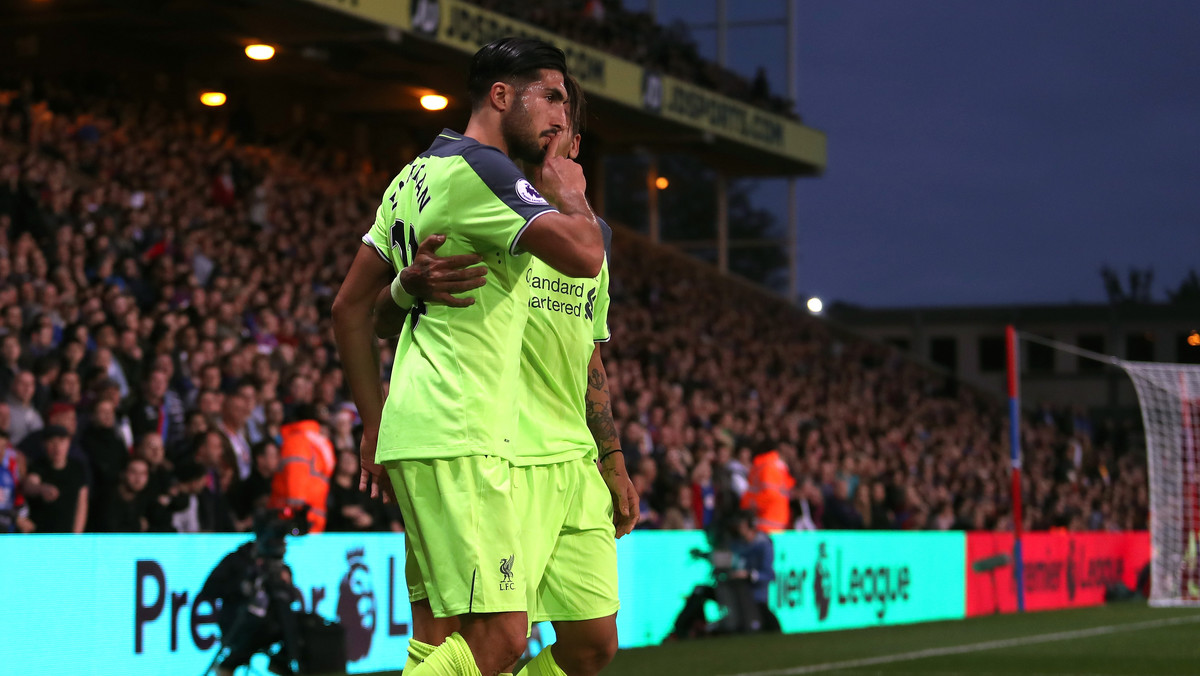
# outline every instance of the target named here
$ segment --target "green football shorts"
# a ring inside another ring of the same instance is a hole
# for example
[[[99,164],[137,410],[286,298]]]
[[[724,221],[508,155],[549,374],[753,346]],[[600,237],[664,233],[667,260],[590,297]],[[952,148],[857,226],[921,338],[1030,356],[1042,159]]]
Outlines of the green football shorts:
[[[410,602],[428,598],[435,617],[452,617],[464,614],[527,611],[526,571],[521,542],[522,524],[512,500],[512,468],[507,460],[491,456],[469,456],[447,459],[401,460],[385,463],[406,525],[406,570]]]
[[[609,492],[592,459],[582,458],[555,464],[512,468],[513,496],[519,519],[523,523],[522,548],[526,563],[526,580],[529,591],[529,621],[571,621],[601,618],[614,614],[619,609],[616,548],[612,501]]]

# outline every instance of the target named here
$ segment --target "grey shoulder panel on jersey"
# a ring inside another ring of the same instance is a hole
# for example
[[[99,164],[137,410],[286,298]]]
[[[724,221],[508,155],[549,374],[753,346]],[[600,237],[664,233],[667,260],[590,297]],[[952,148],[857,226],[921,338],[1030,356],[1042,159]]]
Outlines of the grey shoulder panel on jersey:
[[[445,157],[463,154],[463,150],[469,145],[478,143],[472,139],[467,138],[462,135],[444,128],[425,152],[421,153],[418,157]]]
[[[460,135],[448,130],[444,130],[421,157],[442,157],[461,156],[479,177],[501,201],[528,222],[537,216],[555,209],[541,196],[510,159],[497,148]]]
[[[501,201],[528,222],[545,212],[556,209],[543,198],[507,156],[494,147],[476,144],[461,155],[474,171]]]

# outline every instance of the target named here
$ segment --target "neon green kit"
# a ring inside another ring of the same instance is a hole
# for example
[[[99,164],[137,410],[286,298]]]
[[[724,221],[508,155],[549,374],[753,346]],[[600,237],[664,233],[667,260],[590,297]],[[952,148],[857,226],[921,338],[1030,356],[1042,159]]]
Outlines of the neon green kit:
[[[533,257],[514,253],[515,242],[525,227],[539,216],[554,211],[501,151],[445,130],[426,152],[403,169],[386,191],[373,227],[364,239],[399,271],[411,261],[420,241],[432,234],[447,235],[439,255],[480,254],[488,268],[487,284],[464,295],[476,298],[475,304],[462,309],[418,302],[411,310],[400,337],[376,453],[377,462],[484,455],[513,459],[520,349],[528,308],[529,289],[524,274]]]
[[[513,471],[513,499],[523,524],[522,547],[526,563],[530,621],[572,621],[606,617],[618,611],[616,550],[611,496],[595,465],[597,447],[588,426],[585,412],[589,364],[596,342],[608,341],[609,280],[607,255],[600,274],[592,279],[567,278],[536,258],[526,270],[525,279],[530,289],[529,312],[521,353],[520,417]],[[607,251],[612,231],[602,223]]]
[[[447,236],[439,254],[479,253],[488,269],[488,284],[469,293],[477,302],[466,309],[415,303],[401,332],[379,432],[376,460],[387,467],[405,522],[410,550],[406,573],[412,600],[428,596],[435,616],[526,610],[528,604],[520,519],[513,501],[511,465],[515,448],[521,343],[529,308],[529,288],[523,276],[533,257],[519,253],[516,245],[523,230],[536,218],[555,211],[502,151],[445,129],[427,151],[404,168],[385,192],[373,227],[363,239],[398,271],[411,262],[421,240],[434,233]]]
[[[585,418],[585,399],[588,381],[588,365],[596,343],[610,339],[607,323],[609,305],[607,257],[599,275],[591,280],[565,277],[537,258],[525,269],[525,281],[529,288],[529,316],[521,347],[519,443],[514,456],[514,464],[520,466],[550,464],[594,455],[596,447]],[[603,224],[607,244],[611,231]]]

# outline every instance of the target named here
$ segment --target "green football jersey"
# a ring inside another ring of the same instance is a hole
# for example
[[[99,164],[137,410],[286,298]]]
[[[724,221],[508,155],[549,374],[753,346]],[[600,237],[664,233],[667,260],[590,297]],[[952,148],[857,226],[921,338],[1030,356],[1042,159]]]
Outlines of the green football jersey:
[[[462,309],[416,301],[400,335],[378,438],[377,460],[449,458],[472,455],[494,455],[512,460],[515,444],[521,343],[529,308],[529,287],[524,276],[533,256],[519,252],[516,244],[525,227],[539,216],[555,211],[538,193],[508,157],[499,150],[445,129],[427,150],[402,170],[386,191],[373,226],[364,239],[399,271],[411,261],[420,242],[431,234],[447,236],[438,255],[479,254],[488,268],[487,284],[464,295],[475,298],[474,305]]]
[[[588,381],[588,366],[596,344],[610,339],[607,323],[609,307],[609,270],[607,253],[612,231],[601,221],[606,247],[606,258],[599,275],[588,280],[566,277],[535,257],[525,271],[524,280],[529,288],[529,315],[522,342],[520,372],[520,410],[514,464],[521,466],[549,464],[570,461],[596,452],[595,442],[587,425],[585,403]]]

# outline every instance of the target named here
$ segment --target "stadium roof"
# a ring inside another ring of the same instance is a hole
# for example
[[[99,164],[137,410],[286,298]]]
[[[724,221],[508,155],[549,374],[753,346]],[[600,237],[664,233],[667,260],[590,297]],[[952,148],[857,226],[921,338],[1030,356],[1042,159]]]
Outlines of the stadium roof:
[[[417,106],[418,95],[435,91],[451,99],[441,118],[447,126],[458,126],[466,119],[465,74],[470,56],[479,45],[506,34],[538,36],[565,49],[572,69],[589,93],[589,128],[608,152],[647,151],[691,154],[730,175],[809,176],[821,174],[827,161],[825,135],[794,120],[753,107],[534,27],[459,0],[418,1],[410,0],[132,0],[115,4],[94,0],[50,0],[7,4],[0,11],[0,53],[5,63],[17,63],[12,72],[48,72],[57,68],[120,68],[122,62],[177,70],[204,81],[245,80],[254,66],[241,54],[241,47],[257,39],[279,47],[279,55],[265,68],[252,73],[266,87],[287,83],[299,99],[317,96],[333,111],[387,116],[404,125],[407,115],[427,125],[431,115]],[[42,44],[22,42],[37,34]],[[23,69],[22,55],[36,67]],[[59,48],[74,42],[76,50]]]

